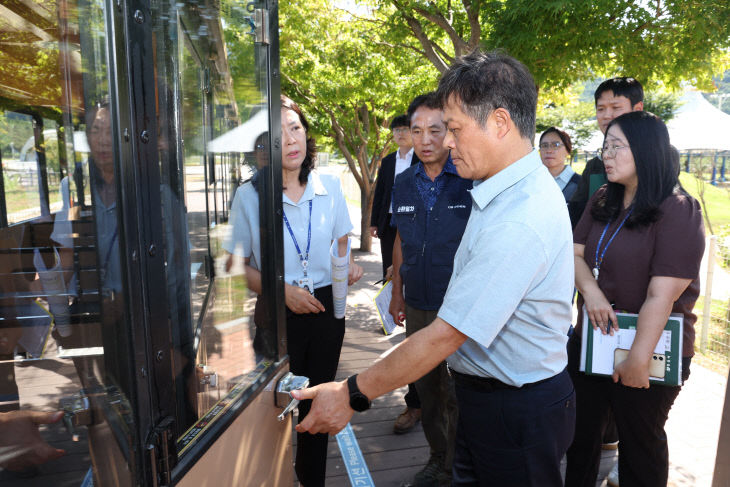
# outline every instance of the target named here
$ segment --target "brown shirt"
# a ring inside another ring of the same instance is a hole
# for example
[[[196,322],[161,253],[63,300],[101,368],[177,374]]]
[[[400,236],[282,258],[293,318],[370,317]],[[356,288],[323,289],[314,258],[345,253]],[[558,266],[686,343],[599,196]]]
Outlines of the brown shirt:
[[[671,313],[682,313],[684,317],[683,357],[694,356],[694,324],[697,318],[692,311],[700,292],[699,269],[705,245],[704,230],[700,204],[690,196],[682,194],[672,194],[660,204],[661,215],[657,221],[649,225],[629,229],[624,225],[608,247],[601,263],[598,284],[615,311],[638,313],[646,298],[649,283],[653,275],[693,280],[674,305]],[[606,188],[602,188],[591,198],[585,211],[574,231],[574,243],[585,245],[584,258],[590,269],[595,268],[596,248],[606,225],[593,219],[589,209],[597,198],[604,194]],[[619,216],[611,222],[601,245],[601,252],[628,211],[624,209]],[[582,324],[582,311],[578,318],[576,329],[580,331]],[[578,306],[582,310],[583,300],[579,295]]]

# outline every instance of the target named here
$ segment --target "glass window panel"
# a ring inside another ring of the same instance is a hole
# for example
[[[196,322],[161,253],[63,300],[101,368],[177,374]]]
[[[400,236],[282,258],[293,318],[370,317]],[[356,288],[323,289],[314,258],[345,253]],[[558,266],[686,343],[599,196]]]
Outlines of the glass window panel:
[[[181,103],[184,185],[190,253],[191,301],[193,320],[199,319],[209,282],[205,265],[209,251],[207,229],[208,222],[207,218],[206,183],[208,177],[205,156],[204,136],[206,128],[203,117],[203,93],[201,89],[202,68],[189,43],[182,42],[180,48],[180,81]]]
[[[182,144],[161,144],[160,170],[163,182],[163,220],[165,227],[168,290],[173,337],[184,363],[177,379],[179,432],[178,453],[182,454],[203,437],[210,412],[230,407],[265,376],[276,354],[276,335],[264,329],[265,321],[260,317],[254,318],[257,297],[249,288],[242,259],[236,260],[224,249],[233,229],[227,215],[239,183],[252,177],[257,164],[268,164],[268,152],[255,153],[255,141],[264,134],[268,139],[266,52],[249,34],[252,9],[264,6],[254,3],[223,2],[214,6],[201,3],[184,4],[164,1],[154,4],[157,91],[160,95],[158,122],[163,140],[175,140],[175,134],[181,134]],[[180,111],[170,110],[177,100],[181,105]],[[251,138],[249,132],[254,128],[259,131]],[[260,305],[257,313],[263,316],[264,307]]]
[[[45,157],[46,170],[45,172],[48,189],[48,197],[49,213],[55,213],[62,209],[63,205],[62,200],[62,192],[61,183],[64,177],[68,174],[66,158],[66,152],[65,127],[52,120],[43,119],[43,126],[47,128],[44,131],[44,145],[43,149]],[[70,194],[66,197],[70,200]]]
[[[36,122],[31,115],[8,111],[1,111],[0,116],[0,123],[4,129],[0,131],[0,145],[3,155],[2,162],[3,182],[6,202],[7,222],[13,224],[36,217],[41,215],[41,200],[38,154],[36,150],[37,134],[35,128]]]
[[[26,0],[0,3],[0,166],[2,173],[0,240],[0,430],[6,433],[11,425],[39,431],[42,439],[66,452],[33,468],[22,445],[23,435],[0,435],[0,483],[4,485],[79,485],[88,478],[98,485],[132,484],[127,455],[134,451],[135,429],[131,406],[129,324],[124,318],[123,283],[117,198],[118,157],[113,146],[114,118],[109,101],[107,45],[110,34],[106,27],[105,3],[100,0]],[[65,406],[79,441],[71,441],[72,433],[48,422],[58,422],[60,417],[53,413]],[[30,424],[24,415],[30,411],[46,415],[41,424]]]

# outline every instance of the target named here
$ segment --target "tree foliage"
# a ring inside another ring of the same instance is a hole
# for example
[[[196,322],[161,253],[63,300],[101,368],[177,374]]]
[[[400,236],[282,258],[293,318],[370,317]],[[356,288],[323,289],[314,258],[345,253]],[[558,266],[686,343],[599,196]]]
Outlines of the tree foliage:
[[[597,129],[595,118],[595,109],[593,103],[581,102],[576,100],[559,105],[553,104],[543,107],[539,110],[536,122],[536,132],[538,136],[546,129],[553,126],[561,129],[565,131],[570,135],[574,152],[585,146]]]
[[[391,149],[387,125],[394,115],[402,111],[414,95],[434,88],[437,75],[445,71],[455,58],[476,49],[500,49],[523,61],[533,73],[541,94],[538,121],[541,126],[558,125],[569,130],[579,146],[595,128],[593,102],[580,102],[574,88],[587,80],[622,75],[638,77],[650,93],[656,90],[663,94],[647,99],[648,106],[668,121],[675,100],[661,90],[675,89],[687,82],[701,89],[712,89],[712,76],[730,66],[730,21],[730,2],[715,0],[654,0],[642,2],[622,0],[546,0],[539,2],[524,0],[360,0],[356,3],[329,0],[281,2],[281,46],[283,89],[302,105],[314,122],[315,132],[330,136],[345,158],[362,191],[363,249],[371,248],[366,228],[372,200],[375,176],[381,157]],[[348,13],[342,5],[354,6]]]
[[[701,88],[711,88],[711,77],[728,65],[730,41],[730,2],[715,0],[657,0],[642,2],[623,0],[547,0],[536,2],[529,0],[389,0],[380,2],[380,7],[392,14],[389,26],[396,43],[407,49],[418,51],[441,72],[457,57],[479,46],[486,49],[502,49],[526,64],[541,88],[564,88],[577,81],[624,74],[652,83],[661,80],[676,88],[683,80]]]
[[[382,22],[376,18],[366,8],[354,13],[339,8],[330,0],[293,1],[280,3],[282,90],[299,103],[314,126],[314,132],[332,137],[337,147],[345,158],[361,190],[362,223],[361,228],[361,250],[370,250],[369,219],[374,193],[374,184],[380,161],[392,148],[389,124],[393,117],[403,112],[412,98],[417,94],[434,88],[437,73],[413,51],[393,52],[380,35]]]

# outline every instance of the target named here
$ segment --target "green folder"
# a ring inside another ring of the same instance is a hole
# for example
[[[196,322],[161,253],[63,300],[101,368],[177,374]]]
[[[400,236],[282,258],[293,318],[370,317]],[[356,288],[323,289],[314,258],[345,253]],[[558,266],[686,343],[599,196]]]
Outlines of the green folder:
[[[605,174],[601,173],[591,174],[589,180],[589,193],[588,197],[590,198],[599,188],[608,182]]]
[[[600,330],[594,330],[584,309],[580,370],[590,375],[611,376],[614,367],[621,354],[625,355],[630,348],[634,338],[638,315],[631,313],[616,313],[619,324],[619,331],[612,336],[602,334]],[[672,314],[669,319],[660,338],[652,358],[650,384],[668,385],[672,386],[681,385],[682,381],[683,316],[679,314]],[[617,353],[616,348],[622,349]]]

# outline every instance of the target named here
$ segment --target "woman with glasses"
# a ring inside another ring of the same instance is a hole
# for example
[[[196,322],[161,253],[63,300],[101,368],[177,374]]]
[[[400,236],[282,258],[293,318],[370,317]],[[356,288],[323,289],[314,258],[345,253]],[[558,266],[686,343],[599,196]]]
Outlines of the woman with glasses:
[[[602,436],[610,409],[614,414],[619,436],[619,484],[625,486],[665,486],[668,478],[668,449],[664,426],[670,409],[682,386],[649,385],[649,368],[653,353],[670,313],[681,313],[684,319],[682,362],[682,379],[687,380],[693,349],[695,316],[692,311],[700,291],[699,268],[705,244],[701,205],[681,188],[665,124],[653,114],[639,111],[621,115],[608,125],[602,152],[608,183],[594,194],[574,231],[575,279],[579,292],[578,307],[584,307],[592,327],[612,335],[618,328],[616,312],[638,313],[638,319],[635,338],[626,359],[614,365],[613,377],[588,376],[578,371],[582,333],[588,333],[581,314],[568,344],[569,368],[575,385],[577,401],[576,435],[567,455],[566,486],[595,486],[599,467]]]
[[[309,123],[296,103],[282,94],[281,99],[281,158],[283,194],[283,229],[287,349],[292,374],[309,377],[311,386],[334,380],[345,331],[345,318],[335,318],[332,288],[330,246],[337,240],[339,256],[347,252],[348,233],[353,228],[338,178],[315,171],[316,143],[309,133]],[[243,258],[249,288],[261,296],[262,286],[258,188],[263,178],[260,170],[256,176],[239,188],[234,199],[231,216],[233,227],[232,236],[224,246],[228,252]],[[325,480],[328,434],[298,433],[295,466],[298,479],[302,486],[323,486]],[[362,277],[363,271],[354,261],[350,253],[348,284],[353,284]],[[299,422],[306,416],[311,405],[310,400],[299,403]],[[254,317],[259,334],[259,312],[263,308],[258,300]]]
[[[539,143],[540,155],[542,161],[559,186],[565,198],[568,202],[576,190],[580,181],[580,175],[576,174],[571,167],[567,164],[567,160],[572,151],[572,143],[569,135],[565,132],[555,127],[550,127],[541,134]]]

